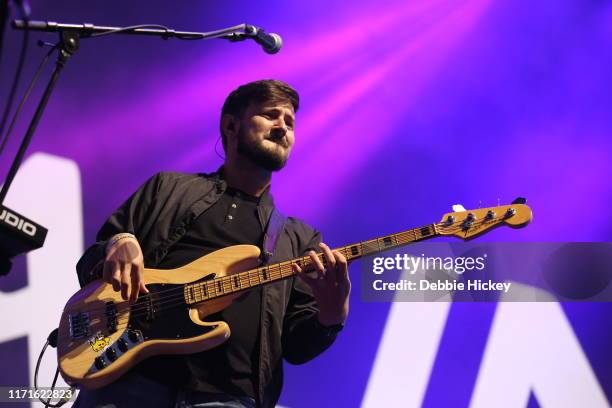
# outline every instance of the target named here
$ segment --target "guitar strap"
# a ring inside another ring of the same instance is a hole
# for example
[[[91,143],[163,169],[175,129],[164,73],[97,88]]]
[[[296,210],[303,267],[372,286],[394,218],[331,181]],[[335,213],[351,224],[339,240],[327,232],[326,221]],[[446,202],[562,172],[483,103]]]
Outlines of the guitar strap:
[[[282,232],[287,219],[281,212],[274,208],[271,215],[264,235],[263,250],[263,260],[265,264],[270,263],[275,251],[280,235]]]

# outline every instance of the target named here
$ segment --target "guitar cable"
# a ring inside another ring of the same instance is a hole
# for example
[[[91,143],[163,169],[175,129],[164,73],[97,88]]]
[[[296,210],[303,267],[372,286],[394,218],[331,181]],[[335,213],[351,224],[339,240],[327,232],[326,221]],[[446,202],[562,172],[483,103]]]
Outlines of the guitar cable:
[[[37,379],[40,366],[43,356],[48,346],[55,348],[57,347],[58,335],[58,330],[56,327],[49,335],[44,345],[38,358],[35,370],[34,377],[34,387],[37,392],[38,390],[38,383]],[[57,403],[51,403],[51,396],[45,402],[40,396],[37,397],[42,404],[44,404],[45,408],[50,408],[48,407],[56,408],[60,407],[70,400],[71,397],[64,397],[60,399]],[[58,378],[59,372],[59,365],[56,369],[53,381],[51,387],[51,392],[55,391],[55,386]],[[70,388],[71,392],[71,396],[74,395],[75,387],[71,386]]]

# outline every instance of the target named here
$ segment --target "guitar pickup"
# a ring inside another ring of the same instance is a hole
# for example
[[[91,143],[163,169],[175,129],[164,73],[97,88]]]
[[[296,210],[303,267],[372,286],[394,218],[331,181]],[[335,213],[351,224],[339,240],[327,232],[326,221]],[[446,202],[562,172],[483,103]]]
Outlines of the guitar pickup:
[[[155,316],[155,311],[153,298],[151,294],[147,294],[144,300],[145,304],[145,312],[146,314],[145,318],[148,322],[154,320]]]
[[[107,320],[106,325],[109,333],[113,333],[117,331],[117,326],[118,322],[117,317],[117,307],[113,301],[108,301],[105,305],[105,315]]]
[[[83,312],[72,314],[68,315],[69,323],[69,331],[71,339],[80,339],[84,338],[89,337],[90,331],[90,318],[89,313]]]

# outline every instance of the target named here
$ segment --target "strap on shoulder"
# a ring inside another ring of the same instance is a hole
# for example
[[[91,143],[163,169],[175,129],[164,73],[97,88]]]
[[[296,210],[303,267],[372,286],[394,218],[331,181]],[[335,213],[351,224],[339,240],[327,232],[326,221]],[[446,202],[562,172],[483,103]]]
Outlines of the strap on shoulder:
[[[264,263],[269,263],[272,258],[274,254],[279,237],[282,232],[287,219],[281,212],[274,208],[269,220],[264,237],[263,247],[264,251],[263,256]]]

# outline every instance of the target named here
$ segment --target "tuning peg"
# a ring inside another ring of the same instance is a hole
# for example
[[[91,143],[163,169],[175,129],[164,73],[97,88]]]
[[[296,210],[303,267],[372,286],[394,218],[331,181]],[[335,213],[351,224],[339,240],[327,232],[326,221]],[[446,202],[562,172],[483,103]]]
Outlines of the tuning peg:
[[[463,205],[459,204],[456,204],[452,206],[452,210],[455,212],[461,212],[466,211],[466,210]]]
[[[513,202],[512,200],[512,204],[525,204],[527,201],[527,199],[523,197],[517,197]]]

